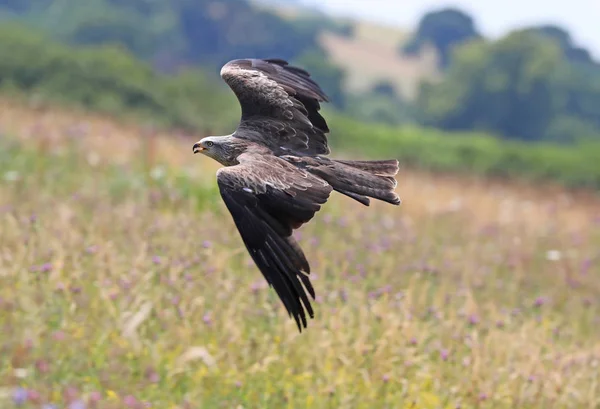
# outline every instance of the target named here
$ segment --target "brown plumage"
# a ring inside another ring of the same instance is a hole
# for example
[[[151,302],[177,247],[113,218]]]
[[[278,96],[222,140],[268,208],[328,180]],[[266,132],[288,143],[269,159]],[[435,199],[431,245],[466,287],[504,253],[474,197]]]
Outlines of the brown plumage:
[[[294,318],[300,331],[307,326],[307,315],[313,319],[314,313],[308,295],[315,299],[315,292],[309,279],[310,266],[301,248],[291,235],[293,231],[311,220],[334,190],[368,206],[372,197],[398,206],[401,202],[395,192],[398,160],[361,161],[337,160],[326,157],[330,152],[326,135],[329,131],[326,121],[319,112],[321,102],[327,102],[327,96],[305,70],[278,59],[242,59],[229,62],[221,69],[221,75],[237,97],[242,109],[240,124],[233,134],[225,136],[205,137],[193,146],[194,153],[200,152],[216,160],[225,166],[217,171],[217,181],[222,198],[231,215],[249,253],[269,284],[273,287],[290,315]]]

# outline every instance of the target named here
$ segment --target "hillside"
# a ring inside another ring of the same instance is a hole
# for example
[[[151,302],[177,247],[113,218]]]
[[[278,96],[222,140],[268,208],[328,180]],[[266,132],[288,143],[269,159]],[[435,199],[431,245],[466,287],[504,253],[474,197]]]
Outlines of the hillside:
[[[327,51],[334,63],[342,67],[348,75],[345,84],[351,92],[358,93],[369,90],[378,83],[387,82],[393,85],[395,90],[398,94],[410,99],[414,98],[419,84],[423,80],[436,80],[441,74],[437,68],[434,49],[427,49],[420,56],[408,57],[401,55],[398,51],[399,46],[408,39],[409,34],[399,29],[363,22],[355,22],[355,32],[351,37],[343,36],[333,33],[321,33],[320,40],[321,44]]]

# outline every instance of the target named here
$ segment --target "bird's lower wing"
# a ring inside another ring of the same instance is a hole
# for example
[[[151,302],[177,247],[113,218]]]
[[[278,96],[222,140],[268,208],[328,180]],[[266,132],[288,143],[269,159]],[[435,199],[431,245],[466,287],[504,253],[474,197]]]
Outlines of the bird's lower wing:
[[[275,290],[288,312],[295,320],[301,332],[301,326],[307,327],[306,312],[313,319],[314,312],[302,284],[314,300],[315,293],[308,277],[310,267],[302,250],[291,235],[294,229],[309,221],[327,200],[332,189],[328,184],[274,156],[267,157],[243,154],[239,165],[220,169],[216,175],[221,195],[232,217],[250,255],[267,281]]]

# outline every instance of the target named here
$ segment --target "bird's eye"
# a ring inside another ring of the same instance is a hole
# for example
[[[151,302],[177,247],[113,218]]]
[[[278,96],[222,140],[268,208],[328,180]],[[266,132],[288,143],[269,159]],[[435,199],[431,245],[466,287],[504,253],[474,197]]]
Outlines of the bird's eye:
[[[211,141],[207,141],[206,144],[207,147],[211,147],[215,144]]]

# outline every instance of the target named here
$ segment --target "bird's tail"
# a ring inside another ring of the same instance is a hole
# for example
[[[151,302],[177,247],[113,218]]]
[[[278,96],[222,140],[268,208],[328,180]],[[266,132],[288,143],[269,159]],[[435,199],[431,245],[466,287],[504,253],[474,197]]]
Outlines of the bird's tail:
[[[308,170],[327,181],[333,188],[336,191],[354,199],[368,207],[370,203],[369,197],[396,205],[400,204],[401,200],[394,191],[397,185],[395,177],[399,169],[397,160],[385,160],[363,161],[341,160],[329,159],[326,164],[322,162],[321,166],[307,166]]]

